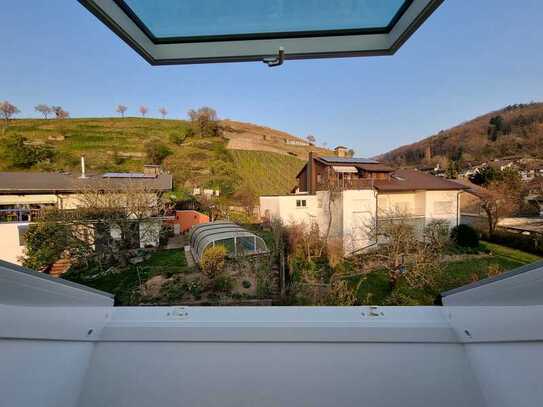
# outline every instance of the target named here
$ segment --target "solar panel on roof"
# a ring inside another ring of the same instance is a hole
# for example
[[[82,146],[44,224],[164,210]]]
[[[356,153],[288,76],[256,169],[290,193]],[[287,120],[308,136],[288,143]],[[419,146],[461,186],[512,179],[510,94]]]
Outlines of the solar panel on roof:
[[[343,157],[318,157],[321,159],[327,162],[332,163],[359,164],[378,164],[379,162],[371,159],[363,158],[357,158],[351,157],[353,158]]]
[[[129,178],[133,179],[150,178],[156,178],[156,176],[155,175],[140,173],[106,173],[101,176],[104,178]]]

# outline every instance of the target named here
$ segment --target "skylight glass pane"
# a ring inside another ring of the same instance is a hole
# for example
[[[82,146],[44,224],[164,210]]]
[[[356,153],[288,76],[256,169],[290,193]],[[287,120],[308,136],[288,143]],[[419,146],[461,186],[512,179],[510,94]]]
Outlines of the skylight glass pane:
[[[133,12],[133,17],[153,36],[158,39],[162,38],[255,35],[264,35],[274,33],[300,34],[306,32],[366,29],[386,30],[408,1],[400,0],[159,0],[124,0],[124,6]],[[117,0],[118,4],[123,5],[123,0]]]

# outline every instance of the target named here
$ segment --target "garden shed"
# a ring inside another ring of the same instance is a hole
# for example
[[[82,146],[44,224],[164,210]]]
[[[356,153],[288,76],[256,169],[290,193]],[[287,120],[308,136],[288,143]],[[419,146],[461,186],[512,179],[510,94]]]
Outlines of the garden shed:
[[[234,223],[227,221],[218,221],[214,222],[197,225],[192,228],[189,236],[191,252],[196,262],[200,262],[205,250],[209,247],[218,245],[222,245],[227,249],[229,257],[247,256],[261,254],[267,254],[269,251],[263,239]]]

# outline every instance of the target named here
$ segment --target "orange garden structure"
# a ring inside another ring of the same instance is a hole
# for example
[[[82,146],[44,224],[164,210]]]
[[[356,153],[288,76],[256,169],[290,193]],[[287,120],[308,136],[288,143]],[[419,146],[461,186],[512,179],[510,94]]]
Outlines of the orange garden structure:
[[[169,220],[167,222],[173,225],[175,234],[183,234],[189,231],[192,227],[192,226],[204,223],[208,223],[210,221],[209,216],[194,210],[177,210],[175,213],[175,219]]]

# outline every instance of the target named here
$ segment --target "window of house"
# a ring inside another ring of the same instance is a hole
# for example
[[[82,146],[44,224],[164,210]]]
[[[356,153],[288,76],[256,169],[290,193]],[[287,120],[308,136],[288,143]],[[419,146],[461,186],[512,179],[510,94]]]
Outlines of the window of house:
[[[296,203],[297,208],[305,208],[307,205],[307,201],[305,200],[297,200]]]
[[[394,209],[398,214],[407,215],[412,213],[412,207],[410,202],[398,202],[394,204]]]
[[[433,213],[437,215],[445,215],[453,213],[453,202],[451,201],[435,201],[433,205]]]

